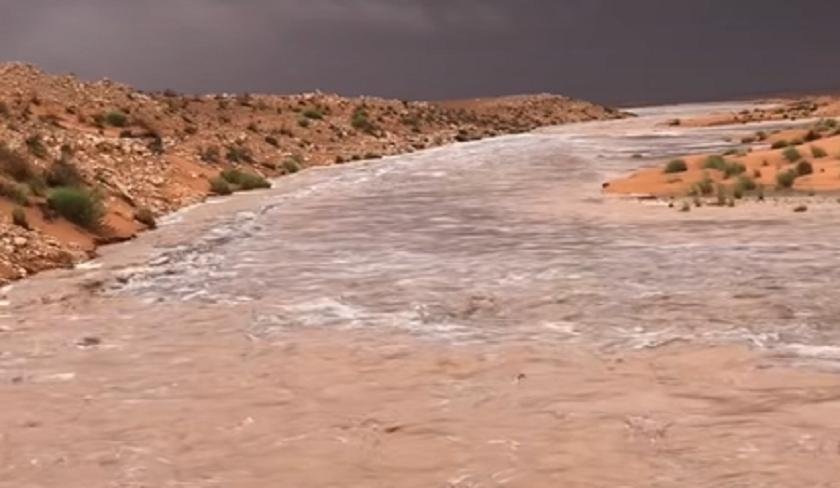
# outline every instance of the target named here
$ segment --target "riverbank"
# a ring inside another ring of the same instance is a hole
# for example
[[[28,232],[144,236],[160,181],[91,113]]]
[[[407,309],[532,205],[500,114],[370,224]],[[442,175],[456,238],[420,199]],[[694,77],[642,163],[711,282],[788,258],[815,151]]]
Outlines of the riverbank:
[[[125,240],[155,225],[156,218],[215,194],[265,184],[264,178],[283,176],[313,166],[321,166],[406,153],[456,142],[530,131],[538,127],[584,121],[621,118],[626,115],[604,106],[560,96],[534,95],[445,102],[411,102],[368,97],[348,98],[332,94],[312,93],[286,96],[241,94],[190,96],[172,92],[146,93],[112,81],[82,82],[74,77],[47,75],[29,64],[0,64],[0,270],[0,282],[17,279],[45,269],[68,266],[93,256],[99,245]],[[57,189],[72,189],[63,201],[54,196]],[[242,184],[243,173],[252,183]]]
[[[603,186],[605,193],[664,198],[694,198],[696,203],[705,198],[714,198],[719,205],[750,196],[762,199],[769,193],[790,194],[794,192],[809,194],[840,191],[840,122],[833,118],[826,118],[803,127],[767,132],[760,130],[732,143],[732,149],[721,153],[692,154],[673,158],[636,171],[627,176],[606,182]]]

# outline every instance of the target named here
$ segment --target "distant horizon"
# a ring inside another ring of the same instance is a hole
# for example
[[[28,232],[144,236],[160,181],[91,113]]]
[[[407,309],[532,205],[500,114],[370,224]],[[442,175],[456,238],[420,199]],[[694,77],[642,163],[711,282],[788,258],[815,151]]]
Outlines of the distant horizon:
[[[318,90],[352,96],[367,95],[393,99],[444,100],[549,92],[616,106],[727,100],[766,96],[779,93],[819,93],[840,91],[840,65],[837,61],[836,19],[840,18],[840,2],[805,0],[797,2],[742,0],[735,2],[720,0],[536,0],[519,4],[504,0],[249,0],[246,5],[226,0],[173,0],[156,9],[154,0],[80,0],[72,2],[0,0],[0,60],[23,60],[50,72],[72,72],[84,79],[112,78],[149,92],[171,89],[186,93],[295,93]]]

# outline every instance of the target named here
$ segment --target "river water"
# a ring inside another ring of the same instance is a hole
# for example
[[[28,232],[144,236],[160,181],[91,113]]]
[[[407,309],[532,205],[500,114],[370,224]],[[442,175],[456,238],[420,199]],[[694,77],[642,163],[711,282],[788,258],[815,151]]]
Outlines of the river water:
[[[315,169],[278,180],[273,189],[210,202],[172,215],[157,231],[103,251],[102,258],[73,270],[48,273],[3,291],[0,314],[0,487],[129,487],[399,486],[420,487],[569,486],[840,486],[840,378],[835,373],[840,355],[840,301],[832,285],[839,282],[840,205],[830,198],[808,198],[809,213],[793,214],[791,201],[777,200],[681,213],[661,203],[631,201],[601,195],[600,183],[646,163],[674,155],[723,150],[759,125],[709,129],[667,127],[664,120],[739,106],[702,105],[641,109],[636,119],[572,125],[349,165]]]

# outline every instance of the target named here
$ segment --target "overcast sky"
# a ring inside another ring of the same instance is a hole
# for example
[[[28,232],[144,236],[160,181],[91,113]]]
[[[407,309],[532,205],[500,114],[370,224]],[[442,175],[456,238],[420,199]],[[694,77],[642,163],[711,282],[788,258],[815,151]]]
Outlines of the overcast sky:
[[[0,0],[0,60],[30,61],[52,72],[73,72],[87,79],[112,78],[145,89],[171,88],[186,92],[297,92],[318,89],[350,95],[366,94],[400,98],[440,99],[531,92],[554,92],[611,103],[621,102],[717,99],[783,91],[840,90],[840,0]]]

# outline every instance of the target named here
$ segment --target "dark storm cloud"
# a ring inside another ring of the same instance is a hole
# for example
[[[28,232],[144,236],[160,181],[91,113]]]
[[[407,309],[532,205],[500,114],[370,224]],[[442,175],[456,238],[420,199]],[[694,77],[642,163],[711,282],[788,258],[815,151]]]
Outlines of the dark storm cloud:
[[[148,89],[173,88],[188,92],[222,91],[289,92],[319,89],[347,94],[372,94],[404,98],[447,98],[512,93],[549,91],[610,102],[710,99],[780,91],[840,89],[839,1],[819,0],[431,0],[0,0],[0,59],[31,61],[51,71],[74,72],[86,78],[110,77]]]

